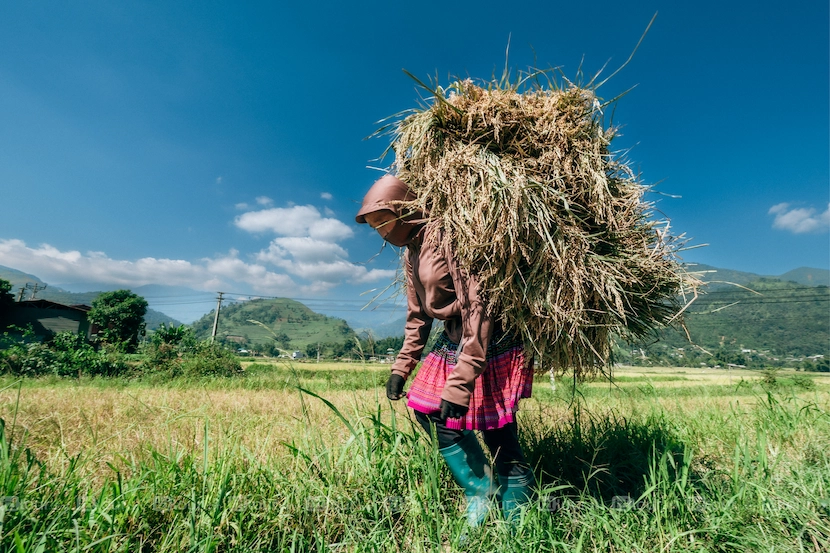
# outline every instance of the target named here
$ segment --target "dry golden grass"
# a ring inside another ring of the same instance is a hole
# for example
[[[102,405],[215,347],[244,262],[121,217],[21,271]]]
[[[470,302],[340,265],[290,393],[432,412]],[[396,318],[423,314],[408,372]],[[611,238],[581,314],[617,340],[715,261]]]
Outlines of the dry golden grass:
[[[202,456],[206,427],[209,435],[208,456],[226,455],[229,450],[240,449],[260,463],[276,466],[286,463],[290,453],[285,444],[316,440],[320,443],[341,443],[348,438],[348,431],[331,409],[318,399],[292,390],[207,389],[199,386],[169,388],[147,385],[120,387],[63,381],[39,384],[35,381],[21,387],[7,387],[0,392],[0,415],[16,440],[25,439],[25,445],[52,470],[59,470],[78,454],[86,461],[82,465],[93,479],[111,471],[109,464],[121,468],[153,451],[173,455],[179,451]],[[709,393],[729,384],[725,371],[690,369],[628,368],[616,370],[617,375],[647,379],[613,385],[621,390],[631,390],[635,393],[610,393],[584,399],[585,411],[595,418],[617,414],[633,418],[651,412],[662,412],[674,420],[694,419],[686,431],[693,433],[692,442],[699,443],[708,456],[726,461],[733,452],[731,442],[723,438],[753,432],[751,427],[734,414],[746,413],[746,422],[755,418],[748,416],[764,400],[763,396]],[[325,392],[321,394],[351,421],[380,411],[382,419],[388,423],[393,408],[407,433],[409,413],[403,402],[389,403],[381,389]],[[536,381],[537,396],[523,401],[519,415],[524,424],[568,424],[574,414],[568,401],[552,400],[544,378]],[[799,394],[830,412],[830,376],[814,375],[817,389]],[[672,388],[700,386],[700,394],[684,396],[672,395]],[[756,371],[733,371],[733,382],[760,378]],[[637,386],[650,385],[658,392],[651,398],[636,393]],[[582,384],[586,389],[609,388],[607,381]],[[320,364],[320,369],[342,369],[344,364]],[[793,439],[788,447],[796,451],[802,440]],[[658,380],[672,376],[686,380]],[[559,386],[566,387],[571,383],[562,379]],[[377,365],[378,370],[387,371],[387,366]]]
[[[154,387],[118,389],[79,385],[66,386],[24,387],[17,398],[17,389],[0,391],[0,417],[7,421],[7,430],[14,424],[14,438],[24,440],[37,458],[54,470],[66,465],[71,457],[80,455],[88,462],[83,466],[107,472],[109,462],[120,467],[124,460],[142,458],[150,450],[170,453],[185,451],[202,455],[206,423],[210,439],[208,450],[210,455],[226,452],[228,448],[244,448],[259,462],[276,463],[290,454],[283,443],[306,439],[310,431],[314,437],[327,441],[345,439],[347,432],[343,425],[322,402],[307,396],[301,399],[297,391],[173,389]],[[362,410],[378,401],[378,391],[326,392],[325,397],[345,413],[352,413],[357,405]]]

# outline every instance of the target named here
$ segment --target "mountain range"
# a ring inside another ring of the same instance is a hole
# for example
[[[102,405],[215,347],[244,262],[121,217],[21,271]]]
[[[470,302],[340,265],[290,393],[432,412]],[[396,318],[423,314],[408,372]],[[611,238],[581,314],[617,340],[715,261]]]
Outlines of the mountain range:
[[[802,267],[777,276],[769,276],[703,265],[689,266],[707,283],[700,297],[691,308],[687,321],[694,343],[710,348],[725,343],[742,344],[751,347],[765,347],[785,351],[797,349],[805,354],[822,353],[830,348],[830,316],[825,296],[830,285],[830,270]],[[302,345],[316,341],[335,341],[346,335],[345,326],[357,333],[370,332],[377,339],[403,335],[406,308],[402,305],[383,305],[382,309],[361,311],[351,310],[345,318],[338,307],[327,313],[327,302],[321,302],[313,311],[300,302],[279,299],[266,305],[270,308],[290,312],[282,322],[273,320],[258,299],[238,303],[251,306],[244,309],[233,304],[223,304],[222,319],[226,332],[245,324],[244,333],[253,341],[273,340],[273,334],[289,334],[293,342]],[[132,289],[149,301],[147,327],[153,329],[163,322],[179,325],[181,320],[191,323],[201,335],[210,330],[216,299],[215,294],[182,287],[151,285]],[[15,293],[27,284],[39,286],[36,297],[66,304],[90,304],[100,292],[71,292],[44,282],[37,277],[11,268],[0,266],[0,277],[11,282]],[[681,347],[679,334],[663,333],[660,341]],[[184,309],[200,311],[202,316],[179,319],[175,316]],[[249,323],[250,319],[260,320],[271,328],[269,332]],[[321,332],[320,336],[312,336],[314,327]]]
[[[714,289],[732,284],[742,285],[762,279],[770,279],[796,283],[807,286],[830,286],[830,270],[804,267],[798,268],[777,276],[765,275],[720,268],[702,264],[697,264],[688,267],[692,272],[701,273],[702,280],[708,284],[707,288]]]

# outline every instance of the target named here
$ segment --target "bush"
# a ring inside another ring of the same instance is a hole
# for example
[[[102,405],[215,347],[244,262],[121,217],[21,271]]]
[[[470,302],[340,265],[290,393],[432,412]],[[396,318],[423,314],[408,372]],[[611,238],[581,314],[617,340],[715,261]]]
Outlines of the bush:
[[[145,358],[138,368],[141,372],[152,374],[165,373],[169,377],[184,376],[231,376],[242,373],[242,367],[232,352],[215,343],[209,341],[197,342],[193,330],[183,325],[177,327],[161,325],[150,338],[144,348]]]
[[[198,342],[190,329],[182,325],[178,327],[162,325],[150,338],[145,345],[143,359],[131,368],[124,354],[119,352],[117,345],[105,345],[97,350],[80,335],[69,332],[58,333],[50,341],[42,343],[34,340],[34,333],[29,329],[16,329],[16,334],[4,333],[0,337],[0,371],[19,376],[36,377],[46,375],[77,377],[84,376],[122,376],[128,374],[160,374],[166,377],[187,376],[233,376],[243,372],[240,364],[231,351],[209,341]]]
[[[761,380],[764,385],[768,387],[775,387],[778,383],[778,369],[766,369],[762,371],[762,375]]]
[[[206,341],[197,344],[191,355],[183,358],[181,365],[181,373],[185,376],[233,376],[243,372],[241,365],[232,352],[217,344]]]
[[[24,330],[21,336],[14,336],[4,332],[3,341],[6,348],[0,352],[1,370],[19,376],[40,376],[45,375],[68,376],[116,376],[124,373],[128,368],[123,355],[110,349],[104,348],[97,350],[90,345],[82,335],[69,332],[58,333],[48,342],[33,341],[33,333],[29,330]]]
[[[802,375],[795,375],[790,378],[794,387],[799,388],[805,390],[813,390],[816,386],[814,381],[812,378]]]

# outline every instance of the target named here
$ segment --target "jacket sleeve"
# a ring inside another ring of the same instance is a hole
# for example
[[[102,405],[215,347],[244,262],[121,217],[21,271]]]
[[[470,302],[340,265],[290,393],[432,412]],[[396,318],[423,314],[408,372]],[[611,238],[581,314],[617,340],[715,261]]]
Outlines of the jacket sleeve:
[[[461,406],[469,406],[475,380],[487,367],[486,354],[494,325],[493,317],[488,314],[483,301],[479,294],[477,279],[463,271],[458,265],[453,255],[447,255],[447,264],[453,280],[461,314],[462,337],[459,346],[457,364],[447,380],[441,396],[445,400]]]
[[[391,369],[392,373],[407,378],[419,361],[429,336],[433,321],[424,311],[413,285],[413,271],[410,256],[415,254],[409,249],[405,258],[404,268],[406,280],[407,314],[404,332],[404,340],[403,345]]]

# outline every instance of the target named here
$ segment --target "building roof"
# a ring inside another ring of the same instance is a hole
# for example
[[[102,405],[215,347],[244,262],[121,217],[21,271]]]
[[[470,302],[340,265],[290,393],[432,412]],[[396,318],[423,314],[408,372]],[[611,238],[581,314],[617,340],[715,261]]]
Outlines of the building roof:
[[[59,309],[81,311],[79,312],[88,313],[91,309],[91,307],[86,305],[80,304],[70,306],[48,300],[40,299],[35,300],[28,300],[16,303],[16,307],[48,309]]]

